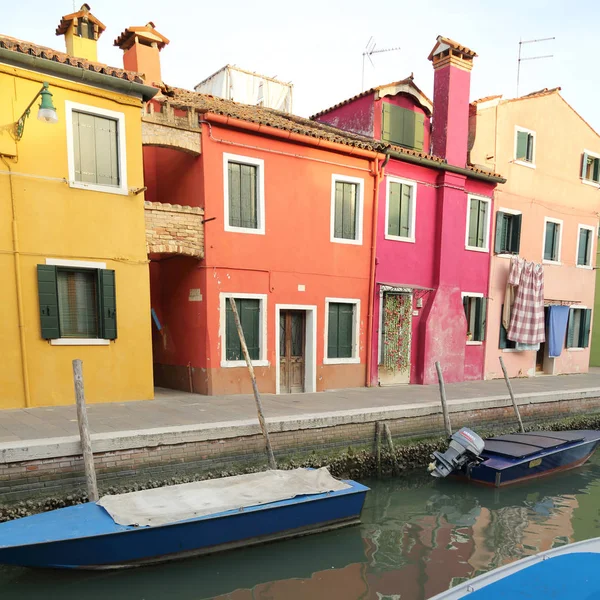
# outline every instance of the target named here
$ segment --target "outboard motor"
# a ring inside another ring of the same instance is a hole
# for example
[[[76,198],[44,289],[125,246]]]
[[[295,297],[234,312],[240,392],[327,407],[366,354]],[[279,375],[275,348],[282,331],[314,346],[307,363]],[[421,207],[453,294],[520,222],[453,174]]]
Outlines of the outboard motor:
[[[434,461],[427,467],[433,477],[439,478],[443,478],[451,473],[460,469],[465,465],[470,463],[479,464],[483,460],[480,456],[484,449],[484,442],[482,438],[474,432],[465,426],[451,436],[449,447],[447,451],[443,453],[437,451],[433,452]]]

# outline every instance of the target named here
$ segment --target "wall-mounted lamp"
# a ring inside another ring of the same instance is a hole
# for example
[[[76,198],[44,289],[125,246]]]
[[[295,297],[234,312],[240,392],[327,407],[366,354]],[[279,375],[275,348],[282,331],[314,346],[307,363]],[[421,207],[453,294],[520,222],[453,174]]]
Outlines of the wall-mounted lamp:
[[[31,108],[38,97],[41,96],[41,104],[40,102],[37,119],[46,123],[54,124],[58,122],[58,118],[57,113],[52,101],[52,94],[49,90],[49,84],[45,81],[42,87],[32,100],[21,116],[16,122],[14,126],[14,133],[17,141],[21,140],[24,130],[26,119],[29,117]]]

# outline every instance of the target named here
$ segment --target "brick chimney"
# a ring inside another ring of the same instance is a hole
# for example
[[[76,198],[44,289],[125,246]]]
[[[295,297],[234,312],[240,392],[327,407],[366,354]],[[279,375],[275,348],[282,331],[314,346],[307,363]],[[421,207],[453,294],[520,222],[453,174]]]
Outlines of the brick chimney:
[[[68,55],[94,62],[97,62],[97,42],[99,37],[106,28],[104,24],[97,19],[90,11],[90,6],[87,4],[83,4],[78,12],[63,16],[56,30],[56,36],[65,35],[66,51]]]
[[[466,167],[467,158],[470,85],[470,74],[476,53],[452,40],[438,35],[437,41],[428,58],[432,61],[434,70],[433,126],[432,131],[432,153],[445,159],[448,163],[457,166]]]
[[[135,71],[142,74],[146,83],[158,87],[162,82],[159,53],[170,41],[156,30],[154,23],[150,22],[142,27],[129,27],[115,40],[114,45],[124,50],[123,63],[126,70]]]

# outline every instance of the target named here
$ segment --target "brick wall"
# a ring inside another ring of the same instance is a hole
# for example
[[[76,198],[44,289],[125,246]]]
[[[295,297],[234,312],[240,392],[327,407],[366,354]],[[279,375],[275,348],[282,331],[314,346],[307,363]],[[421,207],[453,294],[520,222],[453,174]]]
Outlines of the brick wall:
[[[202,473],[258,463],[266,464],[262,435],[250,435],[242,437],[148,447],[95,454],[95,462],[100,488],[113,483],[126,483],[137,477],[170,476],[178,472],[193,472]],[[83,475],[83,462],[81,457],[70,456],[0,465],[0,502],[35,495],[47,495],[85,486]],[[375,432],[375,421],[319,428],[274,432],[270,434],[274,453],[280,458],[307,454],[314,450],[325,451],[373,443]],[[523,405],[519,408],[523,419],[528,424],[584,414],[600,413],[600,397]],[[463,426],[483,429],[495,426],[516,427],[516,421],[512,406],[451,414],[453,430]],[[443,434],[442,414],[433,415],[387,420],[391,433],[396,439]]]
[[[203,219],[204,213],[203,208],[156,202],[145,201],[146,243],[148,253],[171,253],[200,258],[204,258],[204,230]]]

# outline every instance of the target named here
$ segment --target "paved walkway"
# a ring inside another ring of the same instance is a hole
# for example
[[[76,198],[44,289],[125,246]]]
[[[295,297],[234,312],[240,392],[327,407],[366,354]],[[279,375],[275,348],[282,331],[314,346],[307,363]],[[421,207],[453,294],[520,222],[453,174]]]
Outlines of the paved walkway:
[[[247,423],[257,418],[253,396],[247,395],[212,397],[157,388],[155,401],[144,401],[88,405],[88,415],[92,433],[108,438],[125,434],[132,435],[169,428],[188,430],[192,428],[221,424]],[[314,418],[346,414],[356,414],[382,409],[417,407],[439,402],[438,385],[379,388],[360,388],[318,393],[262,396],[263,409],[268,421],[287,419],[295,420],[304,416]],[[75,406],[60,406],[0,411],[0,448],[48,440],[79,435]],[[551,377],[547,376],[525,379],[513,379],[512,384],[516,395],[523,397],[547,397],[555,400],[564,395],[572,396],[581,391],[584,396],[600,395],[600,369],[593,369],[587,374]],[[450,384],[446,385],[448,401],[506,401],[508,395],[504,379]]]

